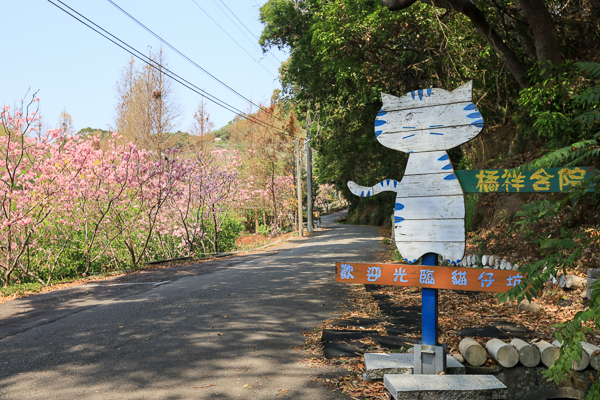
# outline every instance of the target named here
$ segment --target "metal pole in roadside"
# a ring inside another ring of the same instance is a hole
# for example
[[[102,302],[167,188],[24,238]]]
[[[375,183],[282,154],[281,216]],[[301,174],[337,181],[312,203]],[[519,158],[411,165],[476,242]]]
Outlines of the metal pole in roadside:
[[[307,123],[306,132],[306,159],[307,181],[307,232],[313,232],[313,215],[312,192],[312,157],[310,145],[310,124],[311,124],[309,111],[307,108],[306,125]]]
[[[300,153],[299,138],[295,138],[296,162],[297,184],[297,197],[298,201],[297,220],[298,233],[301,238],[303,235],[303,219],[302,206],[301,173],[301,166]]]

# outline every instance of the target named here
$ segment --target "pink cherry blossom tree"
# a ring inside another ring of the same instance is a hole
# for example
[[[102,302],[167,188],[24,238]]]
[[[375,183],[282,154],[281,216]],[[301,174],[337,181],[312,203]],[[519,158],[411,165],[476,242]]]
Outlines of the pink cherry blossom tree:
[[[38,130],[40,125],[36,104],[40,99],[34,96],[29,103],[20,102],[20,107],[12,111],[9,106],[4,106],[0,112],[0,197],[2,201],[0,207],[0,251],[2,255],[0,265],[2,284],[6,287],[10,282],[11,276],[16,270],[39,279],[28,262],[31,249],[38,245],[41,233],[47,231],[49,216],[62,206],[60,200],[71,184],[78,173],[68,173],[79,168],[68,161],[67,151],[71,146],[67,137],[59,130],[52,130],[43,135]]]

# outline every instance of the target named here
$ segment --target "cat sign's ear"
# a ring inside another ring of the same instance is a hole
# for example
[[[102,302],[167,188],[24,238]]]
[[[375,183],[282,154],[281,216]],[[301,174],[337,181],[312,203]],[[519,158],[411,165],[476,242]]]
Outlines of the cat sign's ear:
[[[387,110],[393,109],[394,105],[401,104],[402,100],[399,98],[395,96],[382,92],[381,91],[381,95],[382,103],[383,103],[382,110],[388,111]]]
[[[472,91],[473,83],[474,82],[470,81],[465,84],[459,87],[452,92],[452,96],[453,100],[460,101],[471,101],[472,99]]]

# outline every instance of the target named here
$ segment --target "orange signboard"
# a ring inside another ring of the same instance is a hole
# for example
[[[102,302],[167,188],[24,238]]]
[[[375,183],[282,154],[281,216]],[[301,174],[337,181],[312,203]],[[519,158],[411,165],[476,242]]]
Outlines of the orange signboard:
[[[505,292],[519,284],[524,277],[519,271],[487,269],[465,268],[437,266],[390,264],[385,264],[337,262],[335,282],[420,287],[438,289],[448,289],[472,291],[498,292]]]

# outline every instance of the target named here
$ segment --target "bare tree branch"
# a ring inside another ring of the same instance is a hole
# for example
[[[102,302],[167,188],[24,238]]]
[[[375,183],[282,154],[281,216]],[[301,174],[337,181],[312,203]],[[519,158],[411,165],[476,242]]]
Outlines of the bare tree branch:
[[[483,12],[469,0],[420,0],[424,3],[445,9],[454,10],[463,14],[469,18],[475,27],[498,55],[506,59],[507,66],[521,87],[524,88],[531,86],[526,75],[526,69],[521,61],[489,24]],[[394,11],[409,7],[415,2],[411,0],[380,0],[380,2],[390,10]]]
[[[410,6],[417,1],[415,0],[380,0],[382,4],[386,7],[391,11],[395,11],[400,10],[406,8]]]

